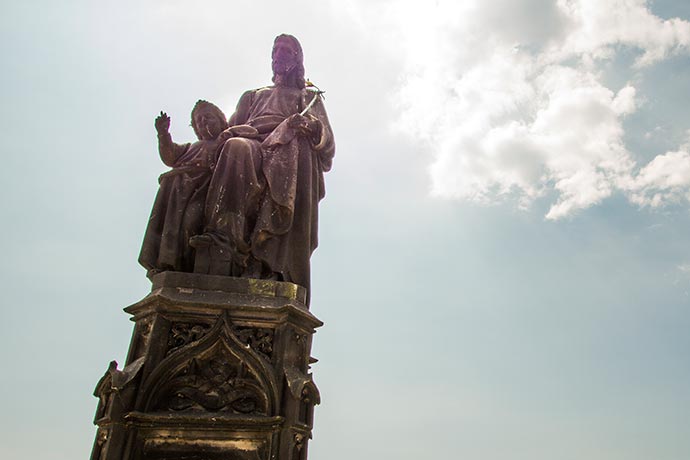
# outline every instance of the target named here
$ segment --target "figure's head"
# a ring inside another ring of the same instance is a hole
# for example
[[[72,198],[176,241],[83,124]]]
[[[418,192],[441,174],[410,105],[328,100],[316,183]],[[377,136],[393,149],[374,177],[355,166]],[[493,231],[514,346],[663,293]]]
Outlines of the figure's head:
[[[215,105],[204,100],[198,100],[192,111],[191,118],[191,122],[193,129],[199,140],[212,140],[218,137],[221,132],[227,128],[226,118],[223,112]]]
[[[273,81],[276,85],[283,86],[290,86],[300,88],[305,88],[303,54],[301,46],[297,39],[293,36],[285,34],[280,34],[274,41],[272,53],[272,59]]]

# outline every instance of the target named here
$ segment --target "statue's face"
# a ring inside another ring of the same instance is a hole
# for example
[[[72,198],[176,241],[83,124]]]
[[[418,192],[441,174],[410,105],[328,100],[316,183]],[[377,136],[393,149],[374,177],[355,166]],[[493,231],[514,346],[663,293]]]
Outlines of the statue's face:
[[[272,69],[275,75],[286,75],[298,65],[298,52],[288,40],[278,40],[274,45],[272,53]]]
[[[221,121],[216,114],[209,110],[200,109],[194,116],[196,124],[199,130],[199,133],[202,139],[207,140],[213,140],[222,132],[224,128]]]

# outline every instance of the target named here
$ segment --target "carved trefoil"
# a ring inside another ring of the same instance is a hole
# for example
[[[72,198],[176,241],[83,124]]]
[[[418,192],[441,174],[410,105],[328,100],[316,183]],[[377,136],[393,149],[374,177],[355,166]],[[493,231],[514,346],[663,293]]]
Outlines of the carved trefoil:
[[[155,276],[152,293],[140,302],[127,308],[135,323],[128,365],[120,372],[113,365],[99,383],[98,431],[91,460],[205,459],[301,460],[305,458],[313,424],[314,406],[319,403],[320,396],[309,371],[311,336],[321,322],[310,313],[303,302],[305,292],[297,286],[282,282],[261,281],[260,290],[250,280],[194,274],[164,273]]]
[[[143,408],[146,412],[165,411],[203,411],[250,415],[270,415],[277,399],[276,384],[269,368],[250,347],[248,347],[236,337],[227,314],[223,314],[217,321],[216,325],[201,339],[190,342],[191,346],[180,346],[161,362],[144,384],[143,393],[145,402]],[[200,327],[197,331],[205,331]]]

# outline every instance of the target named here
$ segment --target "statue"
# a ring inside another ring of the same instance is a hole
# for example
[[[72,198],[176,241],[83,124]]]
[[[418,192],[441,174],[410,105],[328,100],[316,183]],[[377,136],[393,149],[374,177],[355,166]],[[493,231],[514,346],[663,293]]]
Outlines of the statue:
[[[159,221],[167,209],[157,197],[149,226],[155,225],[150,243],[148,229],[140,261],[148,270],[172,270],[293,282],[310,290],[310,257],[317,245],[318,203],[325,195],[323,174],[331,168],[334,151],[333,136],[323,104],[320,91],[305,81],[302,49],[297,39],[289,35],[280,35],[275,39],[272,54],[273,85],[245,92],[239,100],[235,113],[229,118],[228,127],[219,130],[220,122],[208,128],[208,148],[217,152],[202,179],[200,174],[193,192],[186,192],[183,209],[174,209],[175,218],[194,225],[175,224],[179,229],[176,233],[172,226],[168,235]],[[161,257],[164,252],[162,234],[184,246],[175,262]],[[189,254],[195,253],[194,262],[190,264]],[[198,206],[204,201],[202,218]],[[157,245],[161,248],[157,251],[147,248]]]
[[[168,270],[189,272],[193,270],[194,256],[193,251],[188,242],[191,237],[200,233],[204,226],[204,212],[208,188],[222,142],[219,136],[227,127],[224,113],[215,105],[206,101],[199,100],[192,109],[191,122],[198,141],[193,143],[176,144],[169,133],[170,119],[164,111],[156,118],[155,125],[158,135],[159,152],[162,162],[173,168],[159,177],[160,185],[146,230],[139,258],[140,264],[146,268],[149,279],[157,273]]]
[[[200,459],[305,460],[313,428],[314,407],[321,401],[311,370],[312,335],[323,323],[309,311],[309,259],[317,244],[317,207],[324,194],[323,174],[330,169],[334,151],[333,137],[318,89],[305,81],[301,47],[295,38],[284,34],[275,39],[272,56],[273,86],[244,92],[229,123],[220,109],[208,102],[198,101],[192,111],[192,125],[199,141],[189,144],[176,144],[169,133],[170,119],[163,111],[156,119],[160,158],[172,169],[162,175],[139,258],[152,282],[151,291],[140,301],[126,308],[135,324],[124,370],[113,361],[94,392],[99,401],[94,423],[98,426],[91,460]]]

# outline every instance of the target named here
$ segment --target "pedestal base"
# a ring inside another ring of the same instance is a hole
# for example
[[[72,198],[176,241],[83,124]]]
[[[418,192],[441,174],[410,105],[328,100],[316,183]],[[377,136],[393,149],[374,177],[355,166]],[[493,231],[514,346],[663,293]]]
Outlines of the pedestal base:
[[[305,304],[306,290],[290,283],[164,271],[153,278],[152,292],[141,301],[126,308],[135,324],[126,364],[121,371],[113,361],[93,393],[100,399],[94,423],[99,426],[91,460],[183,459],[188,460],[234,459],[271,460],[305,460],[313,423],[313,408],[321,398],[309,372],[312,333],[323,324],[309,312]]]

